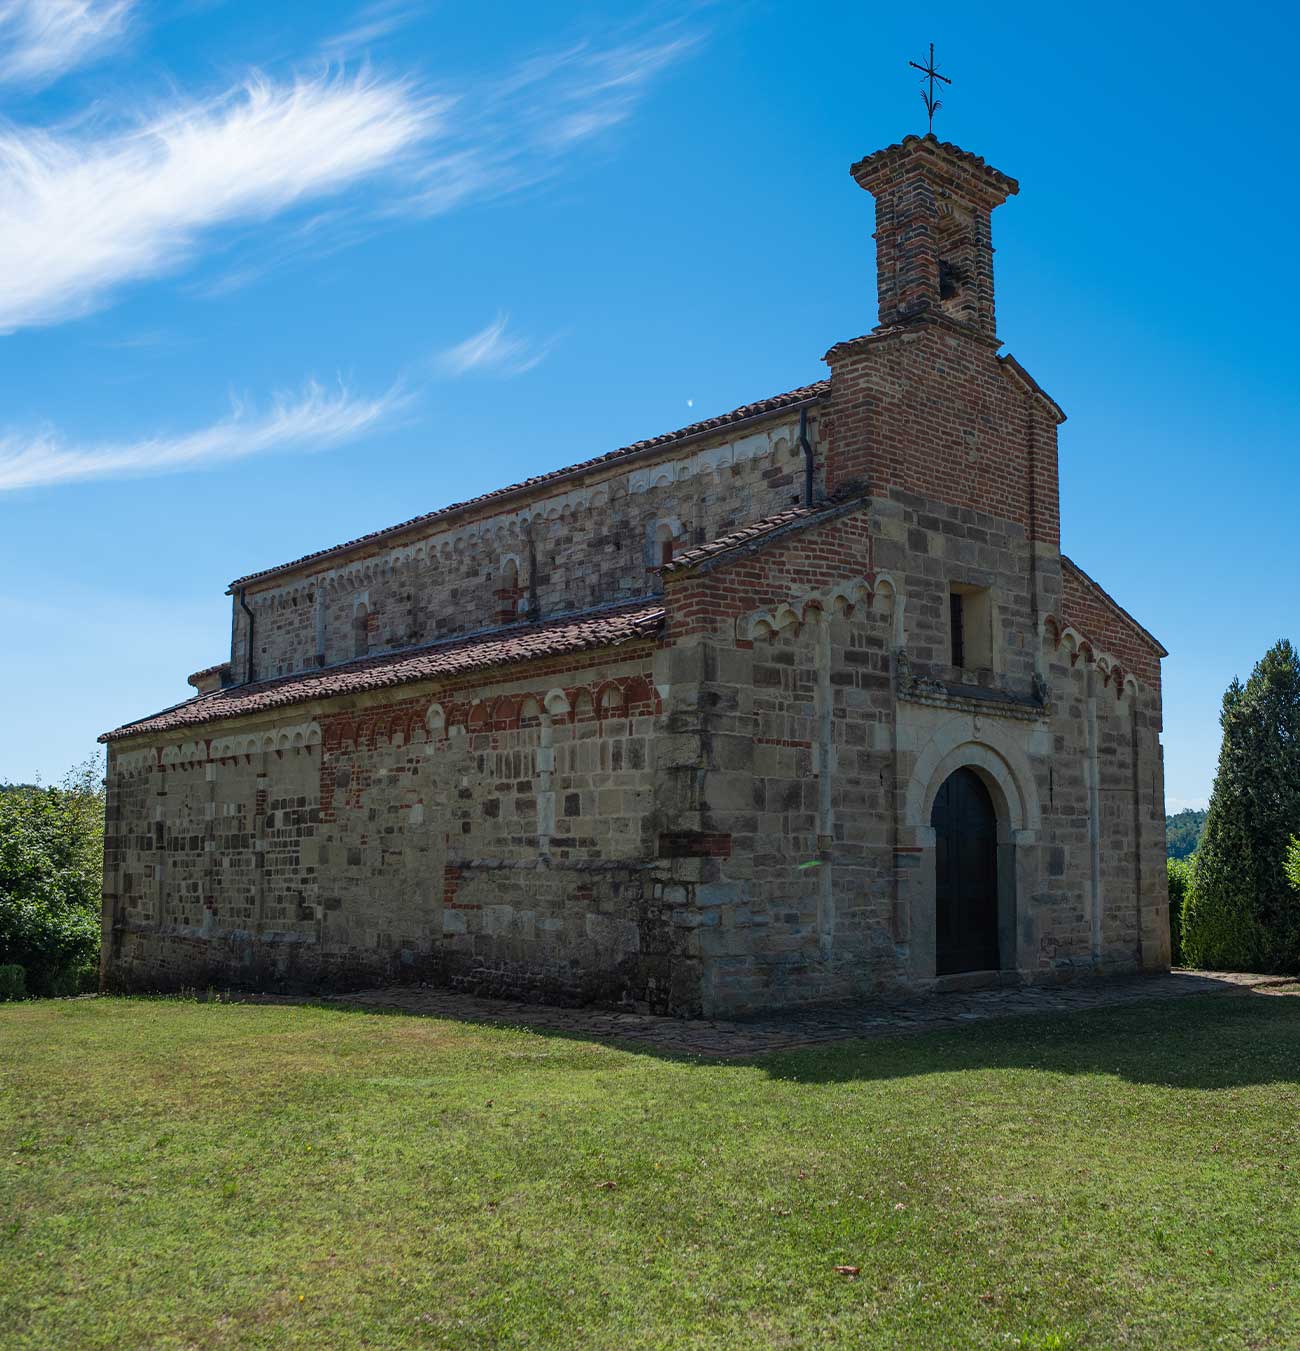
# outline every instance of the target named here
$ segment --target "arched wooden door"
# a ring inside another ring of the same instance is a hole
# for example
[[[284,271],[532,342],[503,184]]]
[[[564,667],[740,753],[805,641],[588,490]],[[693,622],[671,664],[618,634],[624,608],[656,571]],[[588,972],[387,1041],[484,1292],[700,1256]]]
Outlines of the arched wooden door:
[[[997,870],[997,817],[987,789],[975,771],[961,767],[945,781],[935,799],[930,822],[936,833],[936,973],[940,975],[1000,968],[998,935]]]

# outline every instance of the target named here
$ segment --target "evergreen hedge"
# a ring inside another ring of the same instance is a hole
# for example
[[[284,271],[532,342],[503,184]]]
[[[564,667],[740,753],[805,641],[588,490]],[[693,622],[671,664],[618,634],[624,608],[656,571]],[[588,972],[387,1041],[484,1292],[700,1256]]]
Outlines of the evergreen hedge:
[[[1291,885],[1285,870],[1289,843],[1300,825],[1300,659],[1291,643],[1281,640],[1265,654],[1244,686],[1235,678],[1224,695],[1221,717],[1223,740],[1203,837],[1196,855],[1194,885],[1183,906],[1181,932],[1183,960],[1192,966],[1273,972],[1300,972],[1300,893]]]

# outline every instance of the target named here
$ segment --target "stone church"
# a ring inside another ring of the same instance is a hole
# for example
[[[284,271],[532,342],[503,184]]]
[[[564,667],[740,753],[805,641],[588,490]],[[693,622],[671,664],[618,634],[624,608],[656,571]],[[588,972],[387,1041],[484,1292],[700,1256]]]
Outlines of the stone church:
[[[1166,969],[1170,958],[1164,854],[1160,643],[1059,547],[1057,431],[1064,413],[997,338],[990,215],[1019,185],[978,157],[932,136],[911,136],[854,164],[851,175],[875,200],[879,324],[826,352],[827,378],[235,580],[229,660],[191,675],[189,700],[108,732],[108,812],[103,921],[105,987],[158,989],[200,984],[341,988],[420,980],[469,991],[709,1016],[897,991]]]

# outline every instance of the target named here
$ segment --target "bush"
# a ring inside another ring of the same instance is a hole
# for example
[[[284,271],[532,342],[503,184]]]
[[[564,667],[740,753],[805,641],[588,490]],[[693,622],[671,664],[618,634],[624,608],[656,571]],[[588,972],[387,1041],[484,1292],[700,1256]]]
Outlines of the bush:
[[[98,766],[92,762],[69,777],[62,788],[0,787],[0,967],[21,967],[27,996],[66,995],[94,988],[100,937],[100,898],[103,838],[103,796],[98,784]]]
[[[1223,740],[1203,837],[1196,855],[1194,887],[1183,905],[1181,931],[1183,958],[1189,965],[1243,970],[1300,971],[1300,895],[1289,883],[1285,869],[1288,847],[1300,817],[1300,657],[1285,639],[1266,652],[1245,685],[1234,679],[1224,696],[1221,717]]]
[[[1286,875],[1294,888],[1300,893],[1300,837],[1292,837],[1288,848],[1285,866]]]
[[[1182,942],[1182,923],[1185,910],[1189,903],[1194,885],[1195,855],[1187,858],[1172,858],[1167,861],[1169,904],[1169,917],[1171,944],[1171,964],[1177,966],[1183,965]]]
[[[22,966],[15,964],[0,965],[0,1002],[25,998],[26,992],[25,971]]]

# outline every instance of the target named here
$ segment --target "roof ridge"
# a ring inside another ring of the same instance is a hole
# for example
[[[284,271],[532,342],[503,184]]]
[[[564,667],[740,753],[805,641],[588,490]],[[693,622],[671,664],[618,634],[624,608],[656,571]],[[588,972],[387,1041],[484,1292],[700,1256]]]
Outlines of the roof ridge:
[[[296,570],[312,562],[414,529],[429,522],[531,490],[571,475],[599,468],[648,451],[673,445],[816,399],[830,391],[830,379],[825,378],[786,392],[752,402],[675,430],[635,442],[599,456],[535,476],[362,535],[334,546],[308,553],[294,560],[239,577],[230,583],[229,591],[267,578]]]
[[[864,500],[856,492],[832,495],[811,505],[801,504],[792,506],[772,515],[735,528],[720,536],[687,550],[659,568],[660,573],[668,575],[696,566],[730,551],[766,540],[770,535],[794,528],[798,528]]]

